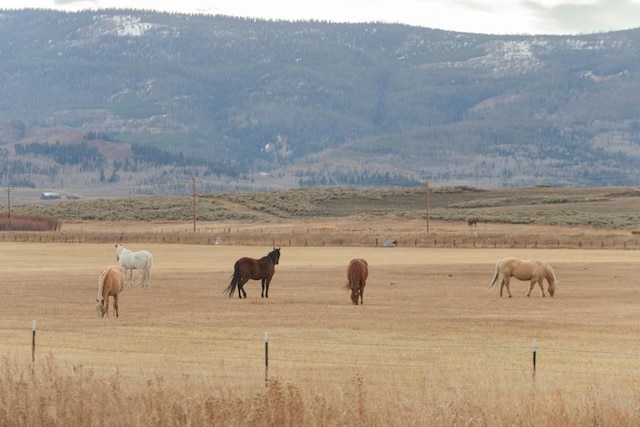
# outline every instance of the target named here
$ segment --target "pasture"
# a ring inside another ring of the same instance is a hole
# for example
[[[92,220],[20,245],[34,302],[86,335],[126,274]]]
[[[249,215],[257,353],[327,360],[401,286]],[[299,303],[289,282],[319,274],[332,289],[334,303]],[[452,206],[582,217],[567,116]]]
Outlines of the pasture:
[[[147,249],[154,255],[154,267],[148,287],[126,287],[120,297],[120,318],[97,319],[95,309],[98,274],[102,266],[115,263],[113,244],[3,243],[0,247],[0,347],[4,365],[0,385],[0,424],[19,425],[65,424],[100,425],[453,425],[639,425],[640,417],[639,285],[640,253],[634,250],[509,249],[392,247],[282,247],[268,299],[260,297],[260,281],[246,283],[247,299],[225,296],[235,260],[244,256],[260,258],[272,247],[124,243],[133,250]],[[498,298],[499,287],[488,288],[496,259],[508,256],[543,259],[552,265],[559,281],[555,298],[542,298],[537,287],[527,299],[528,282],[511,281],[512,298]],[[364,305],[353,306],[345,286],[347,262],[354,257],[367,259],[370,268]],[[37,320],[35,363],[31,366],[32,320]],[[532,340],[537,342],[535,377],[532,368]],[[268,336],[268,372],[265,363],[265,332]],[[112,397],[105,402],[100,390],[109,389]]]

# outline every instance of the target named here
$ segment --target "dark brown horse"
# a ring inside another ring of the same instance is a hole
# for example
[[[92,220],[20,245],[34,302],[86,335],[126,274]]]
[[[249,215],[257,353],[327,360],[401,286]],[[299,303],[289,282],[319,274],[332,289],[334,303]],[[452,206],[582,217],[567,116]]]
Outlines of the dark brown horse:
[[[344,287],[351,290],[351,300],[354,305],[358,305],[358,300],[360,300],[360,304],[363,304],[363,294],[368,274],[368,264],[366,260],[362,259],[355,259],[351,260],[347,269],[347,276],[348,282]]]
[[[96,309],[98,317],[102,318],[106,314],[108,313],[109,303],[109,296],[113,297],[113,302],[116,318],[118,318],[118,299],[119,293],[124,289],[124,276],[119,266],[113,265],[104,268],[99,274],[98,287],[98,297],[96,300]]]
[[[246,298],[246,293],[244,289],[244,284],[251,280],[261,280],[262,288],[262,298],[268,298],[268,291],[270,283],[275,272],[275,265],[279,264],[280,254],[280,248],[275,248],[267,255],[260,259],[256,259],[245,257],[238,259],[234,265],[234,272],[229,285],[225,290],[229,297],[232,297],[237,286],[239,298]]]
[[[476,228],[479,221],[479,219],[477,218],[468,218],[467,221],[469,227],[476,226]]]

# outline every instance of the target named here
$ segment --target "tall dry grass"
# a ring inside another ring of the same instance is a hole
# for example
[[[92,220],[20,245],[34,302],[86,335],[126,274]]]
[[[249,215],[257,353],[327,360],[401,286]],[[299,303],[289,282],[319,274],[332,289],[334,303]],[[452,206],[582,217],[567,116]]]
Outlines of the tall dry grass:
[[[432,425],[455,426],[483,426],[638,425],[640,421],[640,393],[631,390],[622,394],[616,385],[594,378],[578,390],[570,378],[533,378],[526,372],[508,372],[486,375],[479,371],[467,376],[458,376],[434,371],[408,390],[404,384],[391,382],[384,372],[354,373],[345,386],[288,382],[273,377],[265,386],[242,387],[185,376],[178,380],[167,381],[161,376],[131,378],[123,376],[116,371],[109,375],[98,375],[92,369],[81,366],[66,367],[58,365],[53,356],[34,366],[3,358],[0,379],[0,425],[13,426],[182,426],[301,426],[417,426]]]

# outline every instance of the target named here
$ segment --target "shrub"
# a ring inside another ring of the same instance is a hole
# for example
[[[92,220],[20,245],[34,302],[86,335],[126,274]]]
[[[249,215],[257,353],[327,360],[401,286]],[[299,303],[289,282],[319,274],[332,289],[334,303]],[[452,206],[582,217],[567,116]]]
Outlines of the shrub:
[[[41,215],[5,215],[0,218],[0,230],[3,231],[15,230],[20,231],[59,231],[63,223],[59,219]]]

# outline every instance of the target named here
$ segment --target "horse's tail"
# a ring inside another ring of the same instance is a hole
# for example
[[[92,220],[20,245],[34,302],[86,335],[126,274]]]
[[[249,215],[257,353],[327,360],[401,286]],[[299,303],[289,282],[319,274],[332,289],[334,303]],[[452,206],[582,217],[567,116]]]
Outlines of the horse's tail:
[[[500,262],[498,261],[495,266],[494,272],[494,276],[492,281],[489,286],[490,289],[497,281],[499,276],[499,266]]]
[[[232,297],[234,293],[236,288],[240,282],[241,278],[240,274],[240,270],[238,262],[237,261],[234,265],[234,272],[231,278],[231,281],[229,285],[224,291],[224,293],[227,293],[229,297]]]
[[[99,275],[98,286],[98,300],[102,300],[103,299],[103,295],[105,279],[108,271],[107,267],[101,271]]]
[[[153,264],[153,257],[150,253],[148,257],[145,261],[144,269],[141,279],[140,277],[140,282],[141,286],[147,286],[151,276],[151,272]]]

